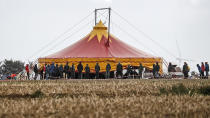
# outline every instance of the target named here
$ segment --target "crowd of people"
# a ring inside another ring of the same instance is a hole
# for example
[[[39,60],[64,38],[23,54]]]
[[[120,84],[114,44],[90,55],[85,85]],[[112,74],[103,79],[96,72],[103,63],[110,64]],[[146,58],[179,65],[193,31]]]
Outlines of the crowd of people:
[[[201,67],[198,63],[197,66],[200,76],[201,79],[208,79],[209,73],[209,66],[208,62],[205,62],[205,65],[204,62],[202,62],[201,65]]]
[[[90,68],[88,64],[83,68],[83,65],[80,61],[76,68],[73,62],[70,66],[68,62],[63,66],[61,63],[60,65],[52,63],[53,64],[47,64],[38,68],[37,64],[35,64],[32,70],[34,71],[35,75],[34,74],[34,79],[36,80],[39,74],[40,79],[47,79],[52,78],[50,79],[57,78],[73,79],[77,78],[79,79],[86,78],[84,79],[89,79],[93,76],[90,76],[91,73]],[[138,71],[140,73],[138,73],[135,71],[133,69],[131,65],[128,65],[126,75],[127,75],[126,77],[132,76],[130,75],[136,72],[140,79],[141,78],[142,78],[144,68],[141,63],[140,63]],[[116,67],[116,78],[122,78],[124,77],[123,72],[123,67],[121,63],[119,62]],[[95,66],[94,74],[93,74],[95,79],[104,78],[100,76],[101,71],[100,73],[101,68],[98,62]],[[108,62],[105,68],[106,72],[104,74],[106,75],[103,77],[107,79],[110,78],[111,68],[111,66]],[[25,70],[27,74],[27,79],[29,79],[29,65],[27,64],[25,68]],[[154,69],[155,75],[156,73],[156,76],[160,69],[159,64],[157,68],[158,69]]]
[[[199,73],[199,77],[202,79],[208,79],[209,73],[209,66],[208,62],[205,62],[205,65],[204,62],[201,62],[201,65],[197,64],[198,71]],[[190,68],[188,64],[186,63],[188,62],[184,62],[184,64],[182,70],[184,77],[185,78],[187,79],[189,76]],[[175,69],[171,63],[169,63],[168,70],[169,74],[171,72],[175,72]]]
[[[99,64],[100,63],[96,63],[94,73],[95,74],[92,74],[90,68],[88,64],[83,68],[83,66],[82,62],[78,62],[80,63],[75,67],[74,63],[73,62],[70,66],[68,62],[63,66],[61,63],[60,65],[52,63],[52,64],[45,65],[40,67],[39,69],[36,63],[34,67],[33,66],[33,70],[35,74],[34,79],[36,80],[39,74],[41,80],[42,79],[47,79],[52,78],[50,79],[56,78],[75,79],[75,78],[82,79],[82,78],[87,79],[95,78],[96,79],[102,78],[100,75],[101,68]],[[112,76],[111,78],[115,77],[116,78],[131,78],[132,76],[134,77],[141,78],[143,77],[143,73],[146,69],[140,62],[139,66],[134,68],[133,66],[129,65],[126,68],[126,72],[127,73],[123,74],[123,67],[121,63],[119,62],[116,67],[116,72],[115,76]],[[197,67],[199,71],[201,79],[202,78],[208,78],[209,66],[210,65],[206,62],[205,61],[205,65],[202,61],[201,66],[198,64],[197,63]],[[161,78],[160,70],[160,66],[158,62],[156,62],[153,66],[152,70],[153,78],[158,79],[156,78]],[[189,77],[190,68],[186,62],[185,61],[182,70],[185,79]],[[104,74],[106,79],[110,78],[111,69],[111,66],[108,62],[105,68],[106,72]],[[168,69],[168,73],[173,72],[175,72],[174,66],[170,63],[169,64]],[[27,64],[25,68],[27,75],[27,79],[29,79],[29,65]],[[138,72],[135,71],[138,70]],[[94,77],[92,76],[93,75],[94,75]]]

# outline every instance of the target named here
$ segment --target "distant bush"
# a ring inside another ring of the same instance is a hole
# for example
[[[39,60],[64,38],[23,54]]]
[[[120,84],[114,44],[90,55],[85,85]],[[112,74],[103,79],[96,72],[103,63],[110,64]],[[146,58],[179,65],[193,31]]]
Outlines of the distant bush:
[[[167,89],[165,88],[160,88],[159,90],[161,94],[165,94],[168,95],[169,93]]]
[[[205,87],[201,87],[198,89],[198,93],[205,95],[210,95],[210,86],[203,86]]]
[[[24,62],[17,60],[11,60],[13,59],[9,60],[5,59],[4,61],[0,62],[0,74],[11,74],[12,73],[13,74],[21,72],[24,68]]]
[[[197,93],[198,94],[206,95],[210,95],[210,86],[206,86],[195,88],[188,88],[186,87],[182,84],[177,84],[179,85],[174,85],[169,89],[163,88],[159,88],[159,90],[160,94],[164,94],[166,95],[170,94],[175,95],[189,95],[191,96]]]
[[[31,93],[31,98],[39,98],[44,96],[44,94],[45,93],[41,92],[41,90],[39,90],[35,91],[32,95]]]
[[[171,93],[177,95],[181,95],[188,94],[189,93],[189,89],[184,86],[183,84],[179,84],[177,87],[177,85],[173,85],[170,91]]]

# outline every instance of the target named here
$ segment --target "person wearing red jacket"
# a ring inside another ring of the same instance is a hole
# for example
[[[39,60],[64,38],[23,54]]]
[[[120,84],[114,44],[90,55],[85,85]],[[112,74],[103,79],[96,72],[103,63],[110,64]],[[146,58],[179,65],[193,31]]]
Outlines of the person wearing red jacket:
[[[201,64],[201,78],[204,79],[205,66],[203,62]]]
[[[25,68],[25,70],[27,74],[27,78],[29,81],[29,64],[27,64]]]

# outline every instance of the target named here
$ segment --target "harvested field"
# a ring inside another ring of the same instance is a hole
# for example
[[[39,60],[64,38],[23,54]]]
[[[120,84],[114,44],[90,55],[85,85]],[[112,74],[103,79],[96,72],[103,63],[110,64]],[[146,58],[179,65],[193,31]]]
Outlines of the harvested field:
[[[26,81],[0,81],[0,117],[50,117],[71,117],[76,118],[81,117],[106,118],[129,117],[133,118],[146,117],[151,118],[149,117],[186,118],[205,118],[210,117],[210,96],[208,92],[210,84],[210,80],[144,80],[133,79],[129,80],[70,80]],[[202,87],[206,87],[205,89],[201,89]]]

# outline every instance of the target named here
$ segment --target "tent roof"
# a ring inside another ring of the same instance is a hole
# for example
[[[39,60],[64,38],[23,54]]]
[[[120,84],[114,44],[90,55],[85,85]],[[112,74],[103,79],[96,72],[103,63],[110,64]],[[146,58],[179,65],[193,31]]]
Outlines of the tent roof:
[[[74,44],[67,47],[58,52],[45,57],[43,58],[157,58],[153,56],[135,48],[123,42],[116,38],[112,35],[110,35],[109,40],[109,46],[107,46],[108,40],[108,36],[107,27],[105,27],[103,23],[100,21],[87,36],[75,43]]]

